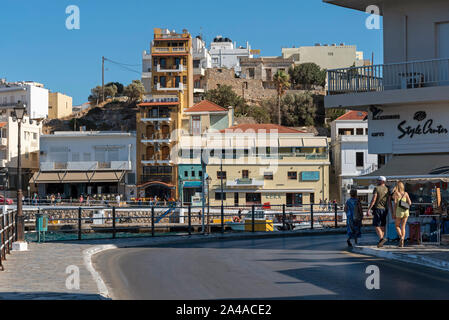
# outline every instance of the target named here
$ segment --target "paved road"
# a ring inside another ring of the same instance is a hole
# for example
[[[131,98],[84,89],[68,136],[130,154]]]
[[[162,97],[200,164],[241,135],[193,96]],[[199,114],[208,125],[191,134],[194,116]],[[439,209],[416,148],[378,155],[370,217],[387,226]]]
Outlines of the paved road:
[[[340,235],[306,237],[229,241],[196,244],[168,245],[162,247],[126,248],[108,251],[94,256],[94,265],[102,276],[114,299],[186,299],[190,300],[211,299],[415,299],[449,299],[449,273],[426,268],[347,252],[344,236]],[[372,264],[380,268],[380,290],[368,290],[365,285],[367,277],[366,268]]]

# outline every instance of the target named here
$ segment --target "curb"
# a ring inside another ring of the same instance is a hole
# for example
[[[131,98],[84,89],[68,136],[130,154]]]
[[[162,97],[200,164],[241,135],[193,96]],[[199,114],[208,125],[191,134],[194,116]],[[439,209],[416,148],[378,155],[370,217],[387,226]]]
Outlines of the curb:
[[[440,270],[449,272],[449,261],[447,261],[426,257],[421,255],[401,253],[397,253],[380,249],[369,248],[367,247],[354,246],[353,252],[375,256],[391,260],[415,264]]]

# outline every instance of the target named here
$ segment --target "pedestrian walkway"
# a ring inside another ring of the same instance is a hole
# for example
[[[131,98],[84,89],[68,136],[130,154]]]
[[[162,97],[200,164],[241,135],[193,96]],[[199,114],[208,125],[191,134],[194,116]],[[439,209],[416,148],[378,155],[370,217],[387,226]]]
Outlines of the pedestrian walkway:
[[[449,271],[449,246],[419,245],[411,245],[400,248],[396,245],[386,245],[380,249],[375,245],[369,245],[361,244],[353,248],[354,252],[371,255],[383,258],[409,263],[413,263],[442,270]]]

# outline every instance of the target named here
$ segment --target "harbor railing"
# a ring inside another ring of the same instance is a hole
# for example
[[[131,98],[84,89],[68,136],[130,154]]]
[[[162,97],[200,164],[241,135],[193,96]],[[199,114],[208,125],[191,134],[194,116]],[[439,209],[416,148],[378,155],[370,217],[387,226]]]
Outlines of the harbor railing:
[[[105,206],[87,207],[67,207],[49,206],[25,210],[27,233],[27,237],[29,241],[37,240],[35,226],[36,216],[46,215],[48,219],[47,241],[97,239],[133,237],[148,237],[219,233],[256,232],[263,232],[270,233],[310,229],[317,230],[346,227],[346,216],[341,205],[335,204],[281,205],[268,205],[255,204],[243,206],[205,206],[204,211],[202,207],[194,206],[179,206],[173,205],[163,206],[109,207]]]
[[[7,254],[11,254],[10,253],[12,249],[12,244],[15,239],[16,235],[16,210],[5,210],[0,212],[0,270],[2,271],[4,270],[3,261],[7,259]]]

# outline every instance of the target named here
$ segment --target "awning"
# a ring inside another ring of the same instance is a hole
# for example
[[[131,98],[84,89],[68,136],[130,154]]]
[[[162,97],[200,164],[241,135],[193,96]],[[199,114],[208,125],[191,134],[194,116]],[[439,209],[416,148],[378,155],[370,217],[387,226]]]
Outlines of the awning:
[[[201,188],[202,184],[201,181],[186,181],[183,183],[183,187],[186,188]]]
[[[442,155],[436,154],[429,154],[425,155],[399,155],[395,156],[383,167],[367,175],[353,178],[355,180],[375,180],[380,176],[385,176],[389,180],[449,180],[449,155],[447,154]]]
[[[327,145],[327,139],[325,138],[303,138],[303,143],[304,147],[326,147]]]
[[[279,141],[279,147],[301,147],[303,146],[303,142],[302,139],[298,138],[295,139],[291,138],[280,138]]]
[[[31,180],[32,183],[90,183],[113,182],[120,182],[122,179],[125,173],[124,171],[99,171],[97,172],[36,172],[33,176]]]

